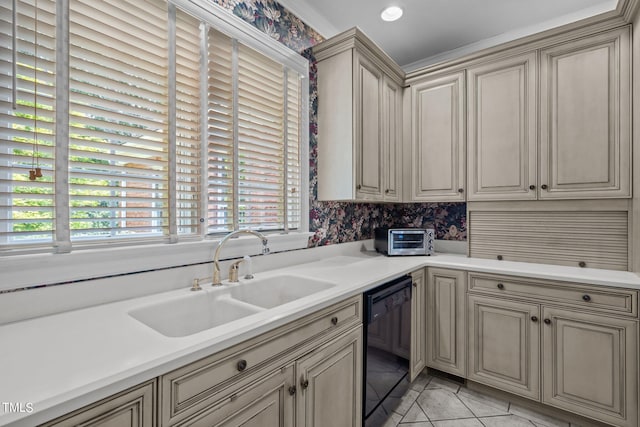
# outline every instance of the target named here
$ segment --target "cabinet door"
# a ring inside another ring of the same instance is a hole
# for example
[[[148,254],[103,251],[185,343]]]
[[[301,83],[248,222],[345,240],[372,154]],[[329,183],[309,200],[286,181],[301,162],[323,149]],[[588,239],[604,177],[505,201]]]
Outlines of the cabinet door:
[[[80,425],[90,427],[151,427],[155,425],[155,381],[134,388],[96,403],[43,425],[40,427],[70,427]]]
[[[382,156],[382,85],[383,75],[377,67],[362,55],[355,53],[354,58],[354,87],[356,103],[355,115],[356,143],[356,198],[360,200],[381,200],[383,196],[381,168]]]
[[[468,379],[492,386],[512,393],[537,400],[540,399],[539,377],[540,371],[540,331],[539,327],[540,307],[535,304],[517,302],[493,298],[478,297],[471,294],[468,298],[469,336],[469,356]]]
[[[466,377],[465,340],[466,314],[465,305],[465,293],[466,283],[464,271],[433,268],[429,268],[427,283],[427,306],[426,310],[427,316],[426,328],[427,346],[427,366],[462,377]]]
[[[637,392],[638,381],[637,368],[637,321],[625,319],[611,318],[597,314],[580,313],[544,307],[543,312],[544,322],[542,326],[543,346],[543,402],[567,410],[619,426],[637,426],[637,413],[638,409]]]
[[[411,86],[412,137],[411,152],[412,160],[411,183],[411,197],[413,201],[464,201],[465,168],[464,89],[464,73],[460,72],[447,76],[425,79]]]
[[[468,200],[536,200],[537,138],[536,56],[535,52],[468,68]]]
[[[383,98],[384,115],[383,126],[383,143],[382,168],[384,193],[383,197],[385,201],[400,201],[402,193],[402,88],[388,77],[384,77]]]
[[[541,51],[541,152],[540,199],[562,198],[630,197],[630,160],[631,156],[630,139],[630,94],[631,93],[629,27],[559,45]]]
[[[296,373],[298,381],[298,391],[296,405],[296,426],[319,427],[329,426],[362,427],[362,328],[358,327],[336,339],[327,345],[309,354],[296,362]]]
[[[411,326],[410,361],[409,378],[412,382],[426,366],[426,339],[427,335],[426,326],[426,298],[425,300],[426,287],[424,269],[422,269],[411,273],[412,279],[411,316]]]
[[[249,427],[277,426],[279,427],[294,426],[294,400],[296,392],[293,388],[295,384],[294,367],[293,364],[276,370],[239,390],[235,391],[220,401],[211,405],[205,410],[182,422],[178,425],[183,426],[204,427],[217,426],[234,427],[238,426]]]

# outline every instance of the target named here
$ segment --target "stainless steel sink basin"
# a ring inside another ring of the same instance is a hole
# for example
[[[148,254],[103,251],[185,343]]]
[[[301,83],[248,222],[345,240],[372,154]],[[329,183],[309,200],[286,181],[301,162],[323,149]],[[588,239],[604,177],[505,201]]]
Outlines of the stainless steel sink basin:
[[[231,299],[226,295],[220,295],[213,293],[190,293],[169,300],[135,309],[129,312],[132,317],[167,337],[180,337],[189,335],[234,321],[262,311],[263,309]]]
[[[264,308],[273,308],[304,297],[319,292],[332,288],[336,285],[331,282],[303,277],[294,275],[280,275],[261,279],[256,279],[250,280],[238,285],[232,285],[229,289],[231,297],[238,300]]]

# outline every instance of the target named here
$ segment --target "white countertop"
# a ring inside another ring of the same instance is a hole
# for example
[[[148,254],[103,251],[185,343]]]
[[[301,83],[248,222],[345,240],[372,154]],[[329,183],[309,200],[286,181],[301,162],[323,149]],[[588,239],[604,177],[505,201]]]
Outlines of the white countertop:
[[[640,277],[632,273],[468,258],[464,256],[439,254],[431,257],[386,257],[365,251],[348,256],[340,255],[256,274],[257,279],[285,273],[324,279],[336,283],[335,287],[227,324],[184,337],[166,337],[129,316],[131,309],[187,293],[190,289],[181,289],[8,324],[0,327],[0,426],[32,426],[64,414],[287,323],[404,274],[425,266],[433,266],[482,272],[640,289]],[[32,404],[34,411],[20,413],[3,411],[2,402]],[[291,252],[292,264],[297,255]]]

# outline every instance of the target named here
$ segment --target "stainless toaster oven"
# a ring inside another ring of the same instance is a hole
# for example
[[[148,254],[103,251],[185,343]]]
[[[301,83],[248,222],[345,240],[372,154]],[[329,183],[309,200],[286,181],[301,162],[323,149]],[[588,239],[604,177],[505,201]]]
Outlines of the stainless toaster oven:
[[[374,231],[374,244],[376,251],[389,256],[418,255],[432,255],[434,251],[434,229],[406,228],[376,228]]]

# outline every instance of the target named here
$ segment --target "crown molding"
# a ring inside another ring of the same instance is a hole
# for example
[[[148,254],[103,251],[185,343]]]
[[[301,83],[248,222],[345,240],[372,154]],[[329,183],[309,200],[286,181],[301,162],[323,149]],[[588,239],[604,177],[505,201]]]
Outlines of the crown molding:
[[[313,7],[309,5],[309,3],[296,0],[278,0],[279,4],[295,15],[316,31],[326,39],[332,37],[341,31],[329,21]]]
[[[405,73],[399,65],[358,27],[353,27],[313,47],[313,53],[317,61],[325,59],[347,50],[357,48],[360,53],[364,54],[367,58],[371,60],[398,84],[402,85],[404,81]]]

